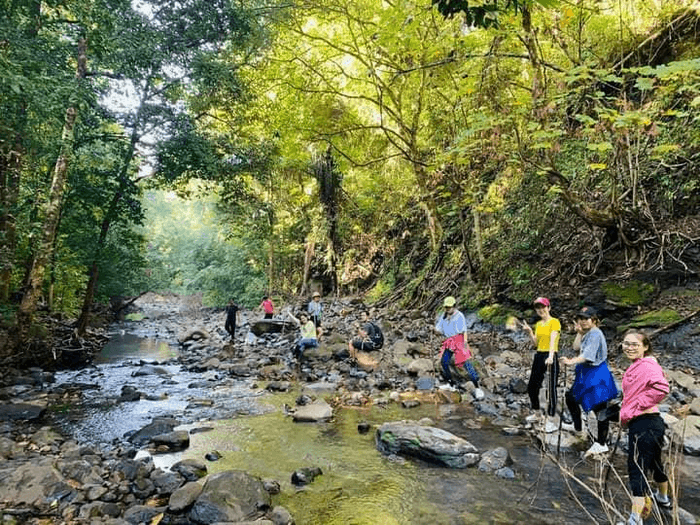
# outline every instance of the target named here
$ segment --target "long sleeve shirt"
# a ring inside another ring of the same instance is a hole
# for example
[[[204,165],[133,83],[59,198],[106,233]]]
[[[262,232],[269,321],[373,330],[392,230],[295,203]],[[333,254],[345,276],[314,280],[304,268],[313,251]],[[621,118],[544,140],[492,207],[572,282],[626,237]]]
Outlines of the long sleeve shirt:
[[[620,421],[623,425],[639,415],[650,413],[658,413],[658,405],[670,391],[669,384],[664,375],[662,368],[653,357],[646,357],[635,360],[626,371],[623,376],[622,382],[623,398],[620,413]]]

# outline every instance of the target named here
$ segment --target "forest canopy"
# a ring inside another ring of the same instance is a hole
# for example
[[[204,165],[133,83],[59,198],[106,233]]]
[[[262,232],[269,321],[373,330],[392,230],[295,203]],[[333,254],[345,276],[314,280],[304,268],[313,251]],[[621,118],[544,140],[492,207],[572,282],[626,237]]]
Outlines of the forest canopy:
[[[0,17],[0,258],[2,311],[7,320],[27,327],[40,306],[79,316],[78,329],[85,330],[93,302],[149,290],[200,290],[212,306],[238,295],[252,306],[262,293],[303,294],[314,279],[329,293],[364,293],[367,300],[430,308],[445,293],[461,295],[468,307],[502,296],[524,301],[536,290],[570,287],[592,276],[627,276],[648,270],[698,274],[698,125],[697,108],[700,103],[699,14],[697,8],[684,1],[509,1],[501,2],[352,0],[238,4],[227,0],[43,2],[3,1]],[[161,230],[143,227],[144,212],[157,191],[174,191],[183,199],[197,199],[174,209],[159,201]],[[153,258],[159,249],[173,259],[161,265]],[[197,237],[198,224],[208,226],[209,238]]]

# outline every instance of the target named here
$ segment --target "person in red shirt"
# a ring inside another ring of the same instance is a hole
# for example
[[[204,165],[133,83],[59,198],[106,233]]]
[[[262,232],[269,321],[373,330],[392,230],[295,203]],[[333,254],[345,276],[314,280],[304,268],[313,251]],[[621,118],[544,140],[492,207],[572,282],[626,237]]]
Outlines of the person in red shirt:
[[[267,295],[263,296],[261,304],[258,306],[264,311],[264,319],[272,319],[274,312],[274,306],[271,300]]]

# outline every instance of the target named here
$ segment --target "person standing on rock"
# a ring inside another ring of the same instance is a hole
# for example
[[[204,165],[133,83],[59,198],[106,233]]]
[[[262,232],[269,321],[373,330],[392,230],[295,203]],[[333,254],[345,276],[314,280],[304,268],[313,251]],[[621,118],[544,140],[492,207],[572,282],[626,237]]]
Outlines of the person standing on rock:
[[[659,413],[658,405],[669,392],[670,388],[661,367],[655,358],[651,356],[652,349],[648,336],[636,330],[630,330],[625,335],[622,345],[623,352],[632,363],[623,375],[622,384],[623,397],[619,415],[621,424],[629,429],[628,450],[628,468],[632,497],[632,509],[627,525],[641,525],[648,485],[646,475],[650,470],[658,489],[653,495],[658,505],[663,508],[671,508],[672,505],[668,495],[668,478],[663,469],[661,456],[664,439],[665,424]]]
[[[236,326],[239,316],[239,306],[231,298],[226,308],[226,314],[225,329],[230,335],[232,341],[235,341],[235,334]]]
[[[299,318],[297,318],[288,310],[288,316],[300,327],[301,335],[300,339],[296,343],[293,352],[296,357],[300,361],[303,355],[304,349],[318,346],[318,341],[316,327],[314,323],[305,312],[299,313]]]
[[[446,337],[441,346],[441,368],[443,377],[450,383],[455,383],[451,368],[452,363],[457,368],[462,367],[469,375],[472,382],[478,389],[478,374],[470,362],[471,352],[468,343],[466,321],[464,316],[456,307],[456,298],[449,296],[444,299],[443,304],[445,311],[440,315],[434,328],[436,332]]]
[[[266,294],[265,296],[263,296],[261,304],[258,306],[264,311],[264,319],[272,319],[274,312],[274,307],[273,303]]]
[[[536,349],[532,365],[528,388],[528,394],[530,398],[532,410],[540,411],[540,404],[539,393],[546,375],[547,375],[548,401],[547,412],[549,416],[554,416],[556,412],[557,396],[556,392],[559,373],[559,365],[557,355],[561,329],[561,325],[559,320],[550,315],[550,301],[544,297],[538,297],[532,302],[535,310],[540,319],[535,325],[535,330],[531,328],[527,322],[523,321],[521,325],[534,344]]]
[[[617,396],[617,388],[607,364],[607,345],[604,334],[598,327],[598,312],[592,307],[585,305],[576,316],[575,329],[577,333],[573,343],[574,350],[580,350],[579,356],[572,358],[562,358],[560,362],[566,366],[575,365],[575,378],[571,389],[566,392],[565,396],[566,404],[571,414],[575,430],[582,431],[581,406],[585,412],[594,411],[597,415],[607,407],[607,402]],[[585,454],[587,456],[608,452],[607,439],[609,428],[609,421],[604,418],[598,418],[597,427],[597,437],[595,442]]]
[[[323,311],[323,306],[321,302],[321,294],[317,291],[312,294],[312,300],[308,303],[307,308],[307,312],[310,318],[313,322],[316,328],[317,333],[320,338],[322,332],[321,323]]]

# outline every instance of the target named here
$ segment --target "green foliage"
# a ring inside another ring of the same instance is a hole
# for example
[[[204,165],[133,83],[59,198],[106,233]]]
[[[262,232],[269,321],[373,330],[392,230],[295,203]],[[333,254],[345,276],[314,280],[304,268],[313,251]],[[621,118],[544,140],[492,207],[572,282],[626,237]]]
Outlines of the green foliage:
[[[497,303],[493,303],[493,304],[480,308],[477,312],[480,318],[495,325],[505,325],[507,320],[513,316],[517,316],[518,312]]]
[[[146,257],[147,265],[146,289],[188,294],[202,292],[204,303],[211,306],[224,306],[230,298],[248,307],[257,306],[266,288],[265,275],[251,264],[242,245],[225,239],[220,233],[213,194],[207,199],[181,199],[171,192],[153,190],[146,193],[144,204],[147,210],[146,221],[143,230],[148,246]]]
[[[652,297],[655,292],[655,287],[649,283],[633,280],[633,281],[617,283],[613,282],[602,283],[601,287],[607,298],[617,304],[625,306],[636,306],[644,304]]]

